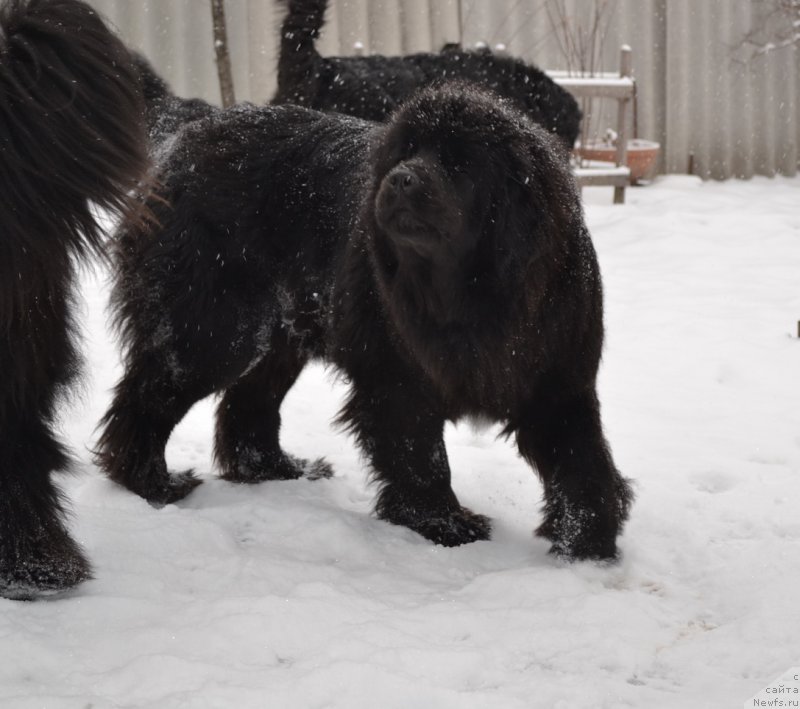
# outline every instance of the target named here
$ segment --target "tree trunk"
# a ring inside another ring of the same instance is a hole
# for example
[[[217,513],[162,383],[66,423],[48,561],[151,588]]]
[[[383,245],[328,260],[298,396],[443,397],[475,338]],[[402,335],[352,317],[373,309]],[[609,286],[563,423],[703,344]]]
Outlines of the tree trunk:
[[[223,107],[227,108],[235,103],[235,96],[229,49],[227,39],[227,30],[224,6],[224,0],[211,0],[215,52]]]

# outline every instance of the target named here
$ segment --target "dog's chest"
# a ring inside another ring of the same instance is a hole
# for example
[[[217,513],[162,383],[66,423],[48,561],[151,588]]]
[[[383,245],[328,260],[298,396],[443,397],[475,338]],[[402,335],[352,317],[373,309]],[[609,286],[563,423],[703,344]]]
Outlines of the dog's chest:
[[[458,419],[466,416],[483,418],[495,421],[507,420],[519,406],[520,399],[526,397],[537,377],[537,361],[517,338],[496,338],[497,333],[465,328],[431,328],[419,328],[412,334],[407,328],[405,343],[408,354],[423,371],[428,382],[445,406],[449,418]]]

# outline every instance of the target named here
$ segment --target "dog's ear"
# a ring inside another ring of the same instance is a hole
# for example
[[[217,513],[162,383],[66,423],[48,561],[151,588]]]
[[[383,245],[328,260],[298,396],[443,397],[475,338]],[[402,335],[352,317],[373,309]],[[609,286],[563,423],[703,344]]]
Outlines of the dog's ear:
[[[579,196],[568,165],[553,147],[551,138],[538,129],[528,129],[519,132],[519,139],[508,144],[493,160],[493,175],[485,182],[487,189],[476,198],[482,201],[477,207],[482,213],[483,234],[479,246],[478,262],[493,270],[493,276],[510,284],[519,284],[525,278],[532,260],[555,257],[582,218]]]
[[[534,203],[527,195],[523,187],[508,169],[512,166],[495,163],[493,173],[484,183],[481,190],[476,193],[473,207],[475,220],[480,224],[481,234],[476,250],[475,266],[480,273],[506,288],[514,288],[520,281],[534,252],[538,238],[534,207]]]
[[[575,223],[582,220],[580,194],[569,162],[569,158],[556,138],[542,128],[531,124],[527,130],[521,133],[522,139],[516,149],[518,172],[516,176],[521,188],[536,204],[539,212],[545,215],[551,229],[561,230],[573,228]]]
[[[384,176],[403,157],[401,153],[404,146],[403,136],[399,135],[392,140],[388,140],[387,136],[391,128],[389,124],[382,124],[375,127],[370,136],[370,162],[375,190]]]

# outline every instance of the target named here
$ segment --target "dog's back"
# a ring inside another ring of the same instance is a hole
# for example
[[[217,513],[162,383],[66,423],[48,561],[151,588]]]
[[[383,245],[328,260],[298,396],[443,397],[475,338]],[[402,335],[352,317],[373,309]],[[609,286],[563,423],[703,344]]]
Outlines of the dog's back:
[[[354,118],[321,113],[289,105],[259,107],[243,104],[188,124],[178,133],[159,163],[158,188],[147,203],[160,227],[126,223],[116,242],[117,274],[114,299],[119,324],[127,349],[146,350],[154,332],[171,330],[177,339],[193,336],[177,327],[182,321],[203,321],[200,330],[221,333],[230,328],[255,331],[269,314],[260,309],[263,298],[291,280],[297,281],[292,290],[325,297],[327,278],[357,216],[359,205],[350,203],[354,181],[367,179],[367,139],[374,126]],[[205,357],[210,353],[186,346],[187,356]],[[253,316],[246,328],[238,319]],[[193,311],[182,316],[178,309],[185,306]],[[308,343],[318,351],[321,342]],[[192,293],[185,293],[190,280]]]

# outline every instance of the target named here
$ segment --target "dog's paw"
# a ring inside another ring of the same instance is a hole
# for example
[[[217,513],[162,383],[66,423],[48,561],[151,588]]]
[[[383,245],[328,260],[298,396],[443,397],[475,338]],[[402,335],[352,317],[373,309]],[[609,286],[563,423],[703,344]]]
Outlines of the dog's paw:
[[[429,519],[422,523],[417,530],[423,536],[437,544],[450,547],[458,546],[481,540],[489,540],[491,535],[491,520],[486,516],[474,513],[468,509],[463,507],[446,517]]]
[[[456,509],[426,514],[404,510],[402,514],[382,516],[387,521],[408,527],[427,539],[442,546],[453,547],[478,541],[491,539],[491,521],[488,517],[475,513],[463,506]]]
[[[591,561],[600,562],[604,564],[615,564],[620,560],[620,554],[614,540],[600,542],[596,540],[592,540],[582,543],[568,546],[560,541],[555,542],[547,552],[564,562]]]
[[[565,513],[549,515],[536,531],[537,535],[553,542],[549,553],[561,560],[569,562],[573,561],[592,560],[613,563],[619,559],[619,553],[616,544],[616,525],[603,522],[596,513],[589,510],[572,510],[569,514]]]
[[[333,475],[333,468],[323,457],[311,461],[282,453],[276,456],[256,455],[251,452],[246,456],[242,456],[234,463],[228,466],[221,475],[222,479],[232,482],[254,484],[273,480],[292,480],[303,478],[314,480],[329,478]]]
[[[324,458],[320,457],[312,461],[301,460],[302,476],[309,480],[327,479],[333,477],[334,470],[331,464],[327,462]]]
[[[77,545],[63,529],[41,529],[29,539],[0,540],[0,597],[16,600],[31,600],[64,592],[92,577],[90,564]]]
[[[190,494],[203,481],[196,477],[192,470],[188,470],[178,473],[170,474],[160,480],[155,484],[150,485],[142,490],[134,490],[154,506],[160,507],[180,501]]]

